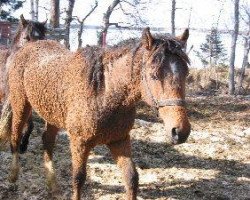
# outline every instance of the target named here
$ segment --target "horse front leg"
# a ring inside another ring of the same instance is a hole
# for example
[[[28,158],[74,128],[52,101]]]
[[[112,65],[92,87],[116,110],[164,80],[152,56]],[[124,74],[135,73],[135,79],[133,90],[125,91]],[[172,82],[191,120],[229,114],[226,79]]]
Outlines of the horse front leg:
[[[82,187],[86,180],[86,169],[87,161],[91,148],[87,145],[85,143],[81,137],[70,137],[70,145],[72,157],[73,178],[72,185],[73,189],[72,200],[80,200],[81,194],[80,190],[81,190]]]
[[[129,200],[136,200],[138,185],[139,178],[134,164],[131,157],[131,144],[129,135],[127,135],[126,139],[111,143],[107,145],[110,150],[113,157],[116,161],[118,166],[121,170],[123,175],[123,179],[125,183],[126,195],[126,199]]]
[[[52,125],[48,124],[46,126],[46,130],[43,134],[42,138],[44,149],[44,162],[46,179],[47,185],[49,190],[53,192],[54,192],[58,191],[56,177],[53,165],[53,152],[55,144],[56,137],[59,130],[58,128]]]
[[[29,117],[29,115],[31,112],[31,107],[29,104],[25,104],[22,108],[21,106],[20,109],[13,109],[12,125],[11,142],[12,162],[9,177],[9,181],[12,182],[16,182],[16,181],[18,178],[20,165],[19,164],[19,149],[21,140],[22,132],[23,128]]]

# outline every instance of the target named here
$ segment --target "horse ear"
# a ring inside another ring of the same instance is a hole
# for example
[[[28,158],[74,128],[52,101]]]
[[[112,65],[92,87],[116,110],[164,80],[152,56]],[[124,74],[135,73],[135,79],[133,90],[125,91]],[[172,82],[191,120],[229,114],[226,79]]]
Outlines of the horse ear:
[[[182,35],[176,37],[177,39],[178,40],[184,44],[185,45],[189,37],[189,29],[188,28],[186,29],[185,30]]]
[[[41,24],[43,24],[45,26],[48,20],[47,18],[45,21],[41,22]]]
[[[148,27],[144,29],[142,35],[142,44],[147,50],[151,50],[152,48],[152,44],[153,46],[154,39],[151,34],[150,32],[150,28]]]
[[[23,26],[27,24],[27,22],[22,13],[20,16],[20,21]]]

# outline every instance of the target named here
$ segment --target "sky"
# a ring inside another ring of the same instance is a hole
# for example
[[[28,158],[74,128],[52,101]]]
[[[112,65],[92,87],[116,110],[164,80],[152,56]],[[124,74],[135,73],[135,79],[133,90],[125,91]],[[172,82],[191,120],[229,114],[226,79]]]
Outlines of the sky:
[[[190,27],[197,29],[209,29],[215,25],[218,20],[218,25],[219,29],[227,30],[233,28],[233,5],[232,0],[176,0],[176,7],[178,8],[176,12],[176,27],[179,29],[175,32],[178,36],[187,27],[190,19]],[[138,5],[137,7],[141,16],[145,22],[142,26],[157,27],[163,28],[164,32],[170,32],[171,28],[170,23],[171,0],[143,0],[143,6]],[[98,6],[94,13],[85,21],[85,25],[101,25],[103,14],[113,0],[99,0]],[[113,44],[130,37],[140,37],[141,32],[137,31],[120,31],[110,30],[107,39],[107,44]],[[73,15],[81,19],[86,15],[95,3],[95,0],[76,0]],[[193,45],[193,50],[199,50],[200,44],[205,42],[206,33],[197,31],[190,30],[190,37],[188,41],[188,48]],[[135,24],[135,21],[121,12],[121,9],[116,9],[114,13],[111,16],[110,21],[118,23],[122,26],[130,26]],[[89,44],[92,45],[96,44],[97,40],[97,34],[96,30],[85,30],[82,36],[83,40],[83,45]],[[42,7],[49,9],[50,0],[40,0],[39,16],[39,20],[42,21],[49,17],[49,11]],[[239,37],[236,55],[236,66],[240,68],[243,52],[242,46],[243,42],[241,37]],[[24,7],[17,11],[14,15],[19,16],[22,12],[27,19],[31,18],[29,12],[30,8],[30,1],[26,0]],[[224,34],[220,36],[229,56],[230,52],[231,36],[228,34]],[[77,48],[77,30],[72,30],[71,39],[71,45],[73,51]],[[191,51],[189,55],[192,61],[192,67],[201,67],[199,59],[195,56],[194,51]],[[67,6],[67,0],[61,0],[61,11]],[[134,12],[133,8],[124,4],[123,5],[124,10]],[[241,3],[246,3],[250,4],[250,0],[241,0]],[[243,24],[241,24],[240,29],[245,30]]]

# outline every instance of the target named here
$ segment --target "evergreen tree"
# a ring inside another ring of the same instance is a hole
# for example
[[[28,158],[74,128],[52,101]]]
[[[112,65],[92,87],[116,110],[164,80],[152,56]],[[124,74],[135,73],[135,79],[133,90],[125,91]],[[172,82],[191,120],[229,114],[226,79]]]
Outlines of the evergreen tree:
[[[2,20],[15,21],[16,19],[12,16],[11,15],[12,12],[18,9],[23,6],[23,1],[17,0],[0,0],[0,20]]]
[[[217,29],[216,28],[212,28],[210,33],[206,35],[206,42],[201,44],[200,47],[200,51],[195,51],[197,57],[199,57],[204,66],[208,65],[213,66],[222,63],[226,60],[226,51],[224,47],[220,38],[220,34],[219,34]]]

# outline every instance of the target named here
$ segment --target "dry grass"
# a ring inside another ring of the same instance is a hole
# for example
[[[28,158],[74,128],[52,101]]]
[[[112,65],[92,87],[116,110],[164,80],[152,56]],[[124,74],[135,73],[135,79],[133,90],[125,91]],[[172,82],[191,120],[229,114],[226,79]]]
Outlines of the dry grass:
[[[223,94],[227,94],[228,92],[228,69],[226,68],[221,67],[217,68],[195,69],[190,69],[190,73],[187,79],[187,93],[190,94],[199,94],[208,95]],[[250,69],[247,69],[244,77],[243,86],[243,94],[250,94]],[[240,70],[236,70],[235,77],[236,85],[236,89],[238,84],[240,75]]]

